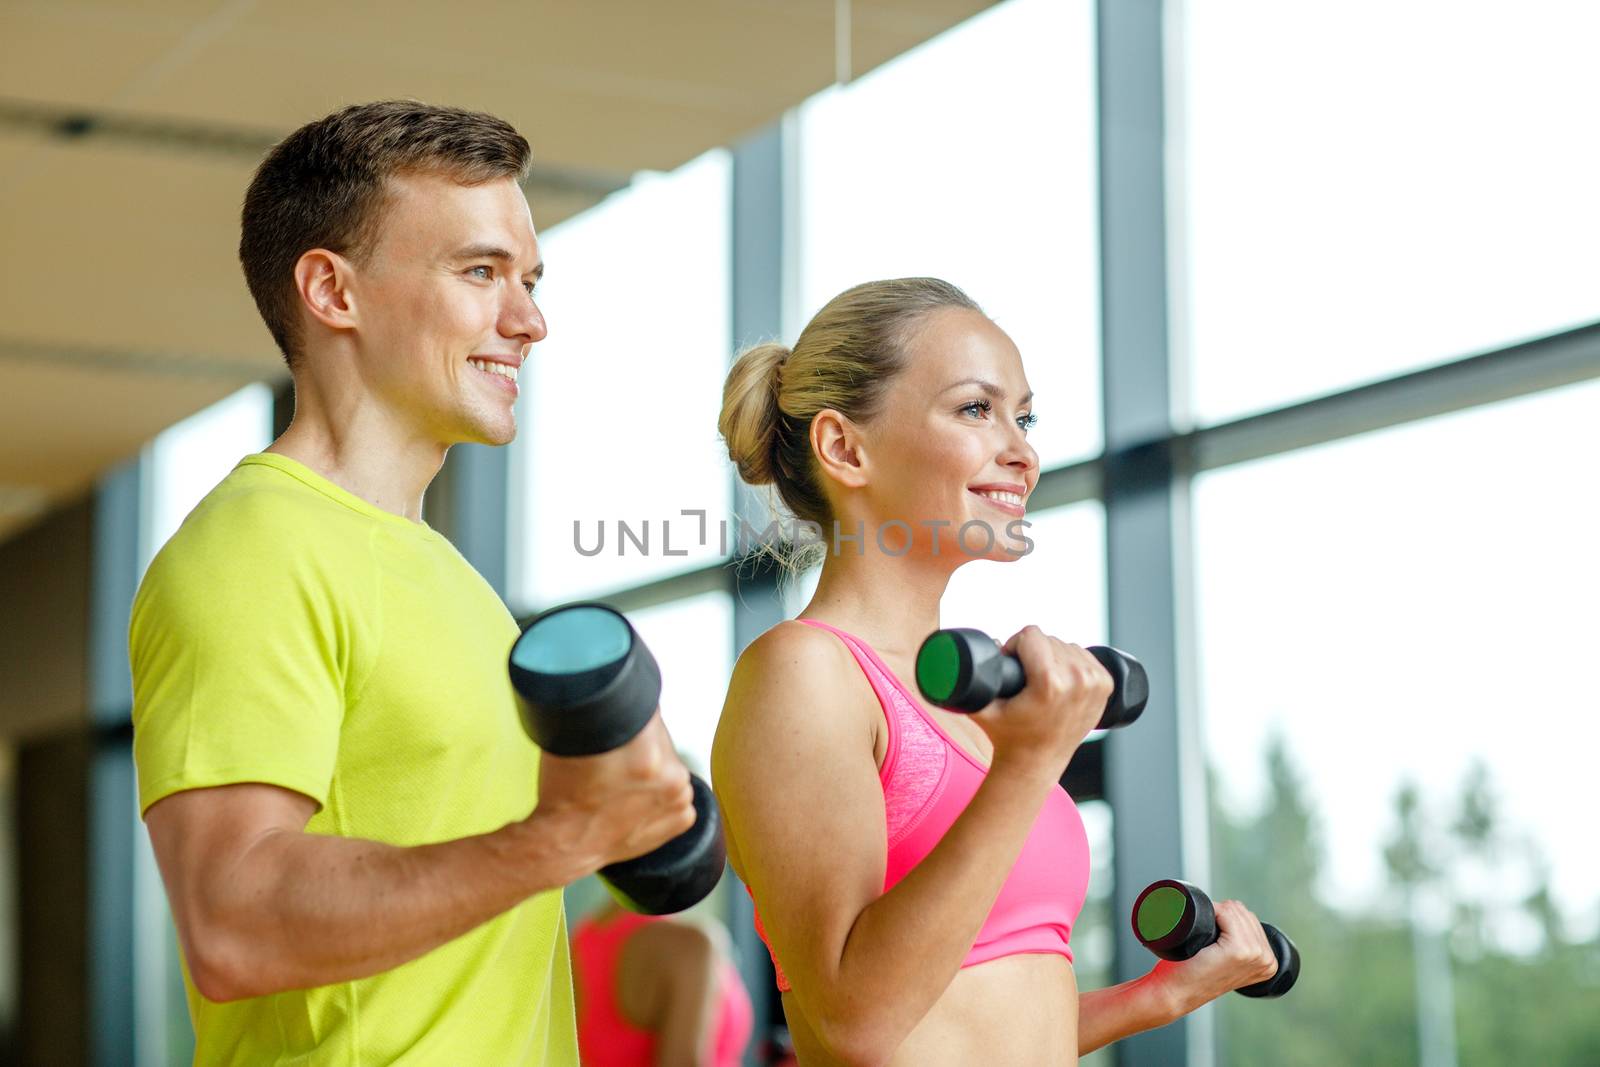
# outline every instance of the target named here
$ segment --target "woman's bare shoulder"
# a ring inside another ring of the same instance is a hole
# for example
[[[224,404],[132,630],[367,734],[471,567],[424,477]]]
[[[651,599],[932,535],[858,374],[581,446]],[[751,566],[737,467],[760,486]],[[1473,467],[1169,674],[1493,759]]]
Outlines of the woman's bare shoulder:
[[[823,740],[823,736],[873,729],[869,713],[876,701],[869,684],[847,646],[832,633],[792,619],[775,624],[747,646],[735,665],[718,733],[719,743],[731,732],[766,734],[775,729],[791,739]]]
[[[801,696],[811,700],[858,695],[871,689],[848,647],[834,633],[794,620],[786,620],[771,627],[746,647],[735,666],[729,692],[754,691],[768,697]]]

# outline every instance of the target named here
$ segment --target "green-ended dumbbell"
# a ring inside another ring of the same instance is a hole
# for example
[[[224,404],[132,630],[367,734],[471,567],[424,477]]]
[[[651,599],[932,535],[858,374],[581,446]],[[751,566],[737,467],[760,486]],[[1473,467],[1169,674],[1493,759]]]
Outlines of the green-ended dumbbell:
[[[916,659],[916,675],[919,688],[928,702],[953,711],[978,712],[996,699],[1011,697],[1023,689],[1026,682],[1020,659],[1004,652],[985,632],[967,627],[938,630],[923,641]],[[1119,650],[1102,646],[1086,648],[1109,671],[1115,686],[1096,728],[1111,729],[1128,725],[1140,717],[1149,699],[1148,675],[1137,659]]]
[[[1132,915],[1133,930],[1140,943],[1163,960],[1178,961],[1189,959],[1218,939],[1213,901],[1195,885],[1175,879],[1164,879],[1147,886],[1135,900]],[[1275,926],[1263,922],[1262,926],[1278,962],[1278,970],[1271,979],[1235,990],[1241,995],[1256,998],[1274,998],[1287,993],[1296,982],[1300,968],[1299,953],[1293,942]]]
[[[546,611],[531,621],[510,651],[509,671],[528,734],[545,752],[564,757],[597,755],[623,746],[647,725],[658,705],[662,679],[656,661],[625,617],[605,604],[577,603]],[[647,854],[606,866],[597,873],[628,908],[647,914],[666,914],[685,910],[712,892],[724,870],[726,854],[717,805],[708,784],[691,774],[696,821],[689,830]]]

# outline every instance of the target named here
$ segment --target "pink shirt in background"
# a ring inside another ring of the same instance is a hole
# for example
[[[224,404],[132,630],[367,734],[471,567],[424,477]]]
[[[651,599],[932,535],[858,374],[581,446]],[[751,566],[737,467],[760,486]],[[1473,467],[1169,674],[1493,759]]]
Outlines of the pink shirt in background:
[[[621,1013],[616,997],[618,962],[627,939],[639,929],[666,918],[622,912],[601,923],[587,918],[576,927],[572,940],[574,977],[578,991],[578,1043],[584,1067],[647,1067],[656,1063],[656,1036],[651,1032],[632,1025]],[[711,1067],[737,1067],[752,1033],[753,1013],[748,994],[736,970],[725,960],[719,960],[720,975],[712,1028]]]

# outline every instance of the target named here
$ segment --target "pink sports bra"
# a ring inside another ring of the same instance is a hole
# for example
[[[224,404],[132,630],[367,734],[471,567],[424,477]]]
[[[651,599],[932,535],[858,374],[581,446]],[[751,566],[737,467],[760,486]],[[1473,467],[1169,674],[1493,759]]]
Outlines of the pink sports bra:
[[[818,620],[800,619],[805,624],[832,632],[846,644],[867,677],[884,710],[888,731],[886,751],[880,773],[886,812],[887,859],[883,891],[887,892],[931,852],[974,796],[988,770],[951,738],[863,640]],[[1027,953],[1059,953],[1071,961],[1070,935],[1087,893],[1090,857],[1085,830],[1076,805],[1058,785],[1046,800],[1013,867],[962,966],[967,967],[1005,956]],[[790,983],[774,955],[778,990],[788,992]],[[757,908],[755,918],[757,932],[772,951]]]

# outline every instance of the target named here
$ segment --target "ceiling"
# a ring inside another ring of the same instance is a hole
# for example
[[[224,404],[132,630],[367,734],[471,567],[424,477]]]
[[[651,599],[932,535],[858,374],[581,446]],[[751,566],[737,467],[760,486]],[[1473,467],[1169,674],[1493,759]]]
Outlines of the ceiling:
[[[173,423],[249,382],[279,378],[283,365],[244,288],[236,260],[238,208],[255,163],[268,146],[294,128],[350,102],[404,96],[486,110],[510,119],[533,144],[535,165],[527,188],[537,226],[546,227],[599,201],[639,170],[666,170],[759,128],[835,80],[836,10],[847,10],[850,69],[863,73],[987,6],[987,0],[483,0],[472,6],[356,0],[335,4],[288,0],[148,0],[92,3],[50,0],[0,3],[0,421],[0,540],[18,530]]]

